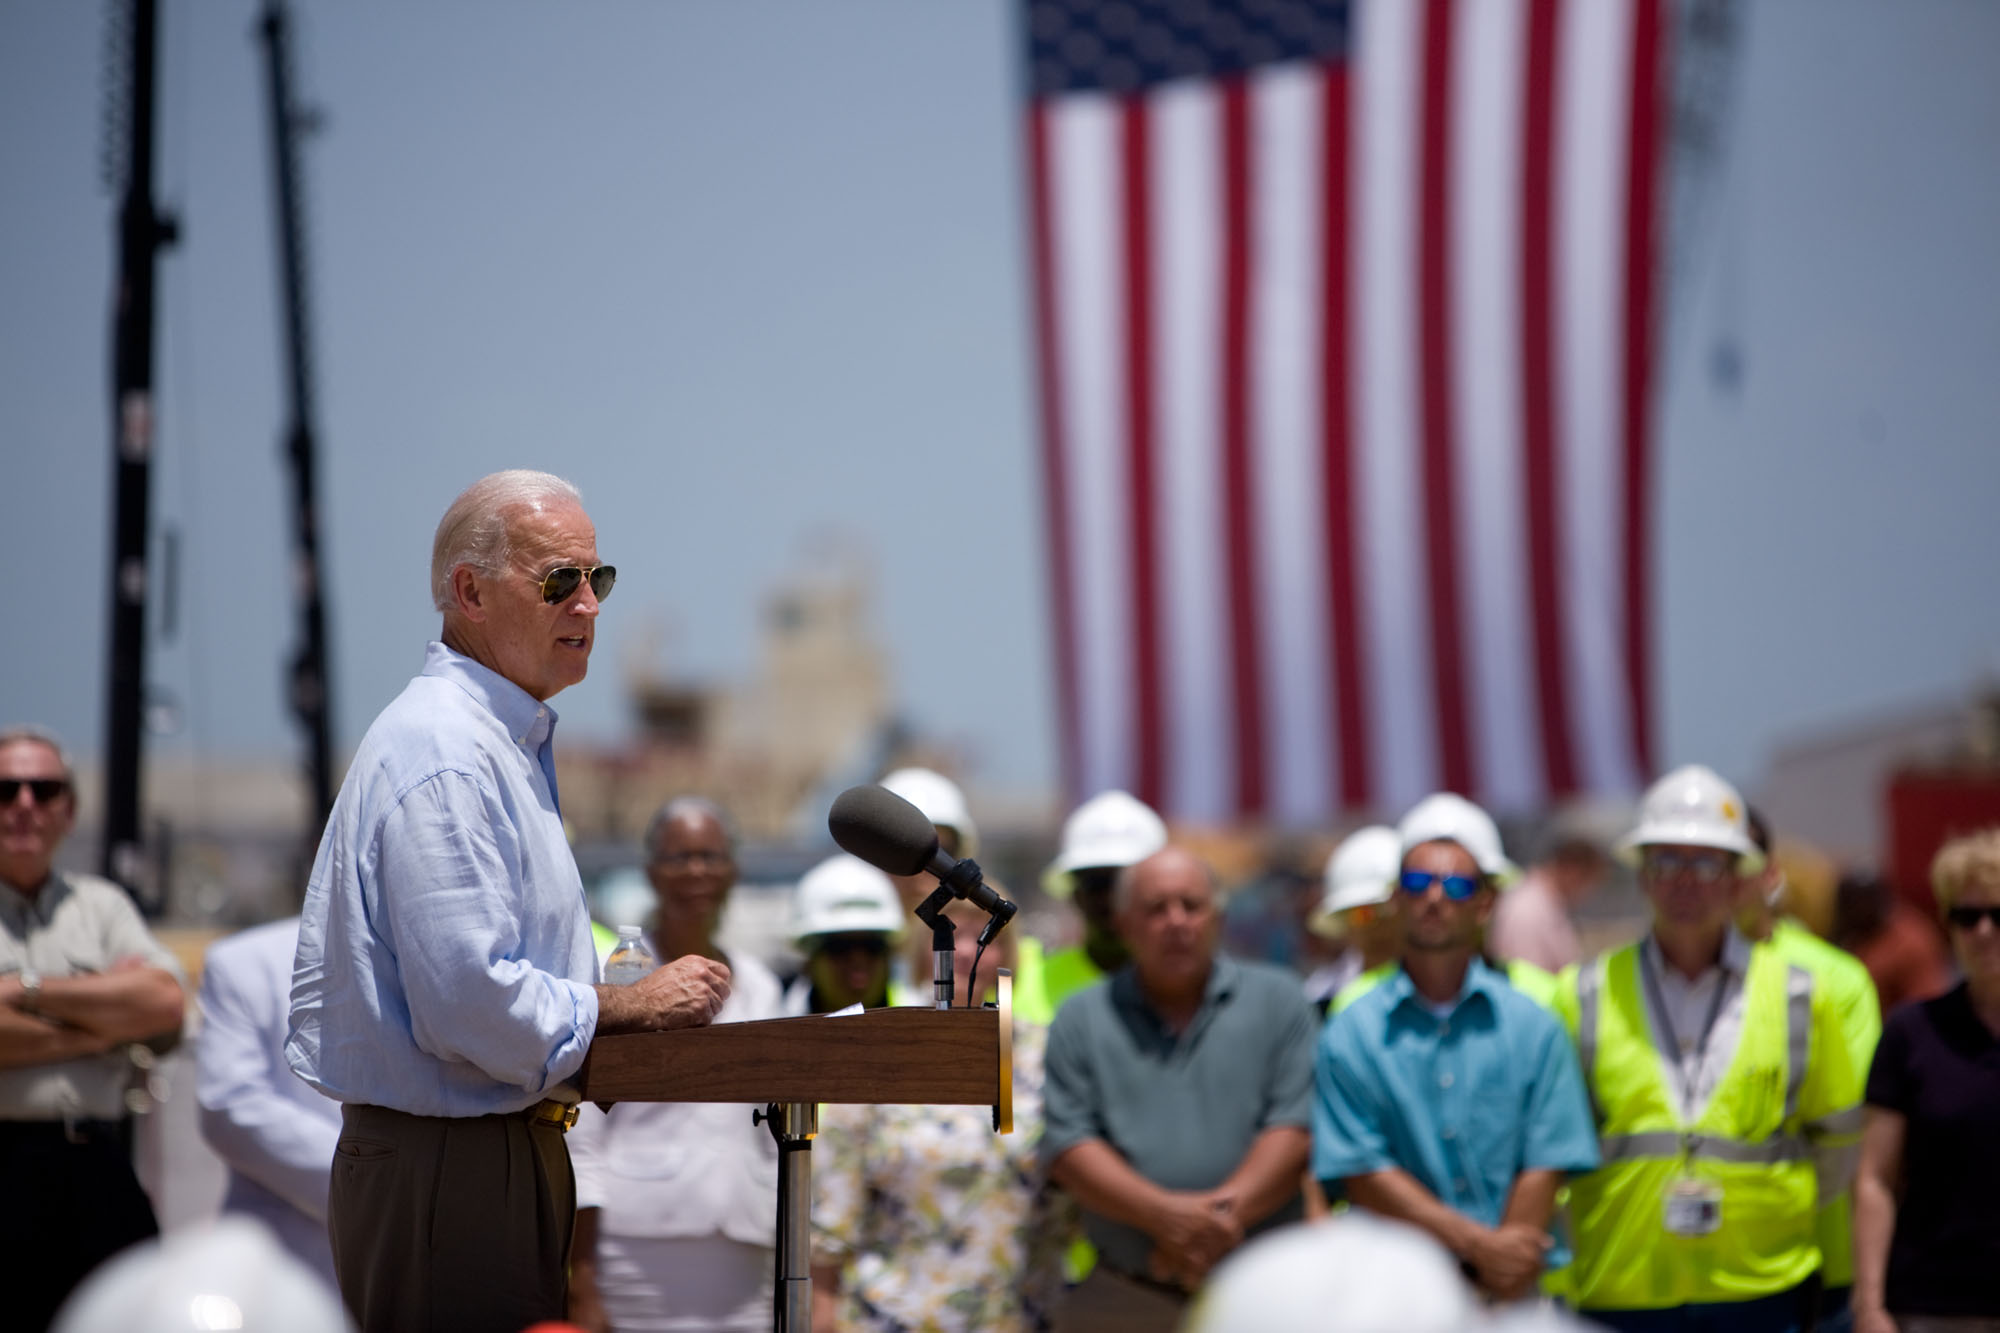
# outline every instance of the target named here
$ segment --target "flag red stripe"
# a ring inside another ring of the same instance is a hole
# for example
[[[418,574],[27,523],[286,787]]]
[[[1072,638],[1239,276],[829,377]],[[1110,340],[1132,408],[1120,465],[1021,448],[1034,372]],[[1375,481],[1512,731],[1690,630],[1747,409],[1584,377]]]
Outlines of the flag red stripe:
[[[1524,84],[1520,241],[1523,486],[1536,687],[1544,777],[1551,795],[1572,794],[1578,786],[1570,720],[1564,603],[1561,591],[1562,539],[1561,481],[1555,458],[1555,402],[1553,358],[1552,171],[1559,0],[1529,0]]]
[[[1455,7],[1450,0],[1432,0],[1426,5],[1422,76],[1421,173],[1419,208],[1419,360],[1422,424],[1422,518],[1424,522],[1440,776],[1445,787],[1459,792],[1474,791],[1469,752],[1460,602],[1450,346],[1451,331],[1449,177],[1452,163],[1451,108]]]
[[[1343,809],[1366,808],[1372,799],[1360,634],[1358,540],[1354,487],[1350,361],[1349,139],[1351,76],[1345,66],[1327,65],[1323,79],[1323,203],[1321,414],[1324,454],[1323,509],[1328,558],[1328,660],[1333,666],[1334,751],[1338,757],[1337,805]]]
[[[1650,533],[1649,486],[1652,376],[1654,369],[1654,317],[1659,155],[1661,148],[1659,112],[1666,55],[1658,0],[1635,0],[1630,88],[1632,97],[1626,187],[1624,426],[1625,658],[1633,753],[1642,777],[1652,773],[1649,563]]]
[[[1258,588],[1254,543],[1253,467],[1250,424],[1250,275],[1252,270],[1250,106],[1246,79],[1237,76],[1221,84],[1224,205],[1222,371],[1222,430],[1224,454],[1225,553],[1230,603],[1232,691],[1236,747],[1235,797],[1237,814],[1251,816],[1263,813],[1265,754],[1261,688]]]
[[[1056,306],[1047,110],[1042,102],[1034,101],[1028,111],[1030,218],[1038,368],[1041,390],[1040,412],[1050,557],[1049,572],[1054,619],[1055,680],[1060,722],[1059,748],[1066,794],[1072,801],[1080,794],[1082,766],[1074,627],[1075,601],[1069,528],[1069,502],[1062,414],[1062,374]]]
[[[1159,583],[1160,549],[1156,541],[1156,498],[1153,363],[1152,254],[1148,107],[1143,94],[1125,98],[1121,105],[1122,145],[1128,478],[1129,540],[1132,583],[1131,645],[1135,677],[1132,703],[1136,795],[1157,808],[1163,799],[1163,733]]]

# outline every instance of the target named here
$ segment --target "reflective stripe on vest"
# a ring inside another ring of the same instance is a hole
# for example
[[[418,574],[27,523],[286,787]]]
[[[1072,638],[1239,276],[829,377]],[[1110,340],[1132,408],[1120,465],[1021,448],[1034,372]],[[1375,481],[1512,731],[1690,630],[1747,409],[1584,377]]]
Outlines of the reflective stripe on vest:
[[[1776,1135],[1755,1144],[1709,1135],[1668,1131],[1653,1131],[1600,1137],[1600,1154],[1604,1163],[1645,1158],[1677,1157],[1704,1158],[1735,1163],[1769,1164],[1810,1158],[1812,1150],[1803,1139],[1790,1135]]]

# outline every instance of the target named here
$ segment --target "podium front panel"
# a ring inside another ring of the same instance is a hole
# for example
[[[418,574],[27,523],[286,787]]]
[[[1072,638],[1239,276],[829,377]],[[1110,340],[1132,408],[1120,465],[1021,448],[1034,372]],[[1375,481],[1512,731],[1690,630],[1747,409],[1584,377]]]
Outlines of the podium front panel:
[[[578,1080],[587,1101],[996,1105],[1002,1100],[1002,1011],[984,1008],[946,1011],[910,1007],[871,1010],[858,1015],[793,1017],[662,1032],[606,1036],[594,1040]]]

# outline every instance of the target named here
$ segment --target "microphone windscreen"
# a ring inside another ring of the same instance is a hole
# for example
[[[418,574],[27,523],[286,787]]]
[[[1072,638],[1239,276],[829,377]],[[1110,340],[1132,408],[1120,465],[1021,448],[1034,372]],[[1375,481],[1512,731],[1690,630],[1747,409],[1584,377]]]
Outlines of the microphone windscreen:
[[[882,786],[866,785],[849,788],[834,801],[828,820],[829,829],[838,847],[889,874],[909,876],[928,870],[939,846],[935,826],[913,805]]]

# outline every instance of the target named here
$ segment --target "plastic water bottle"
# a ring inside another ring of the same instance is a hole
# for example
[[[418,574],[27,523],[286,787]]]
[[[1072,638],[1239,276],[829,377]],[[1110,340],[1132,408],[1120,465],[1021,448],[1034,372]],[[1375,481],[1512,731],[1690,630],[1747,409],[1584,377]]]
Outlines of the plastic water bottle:
[[[604,980],[606,985],[628,985],[640,981],[655,969],[657,961],[642,939],[640,927],[633,924],[619,927],[619,940],[609,954],[604,967]]]

